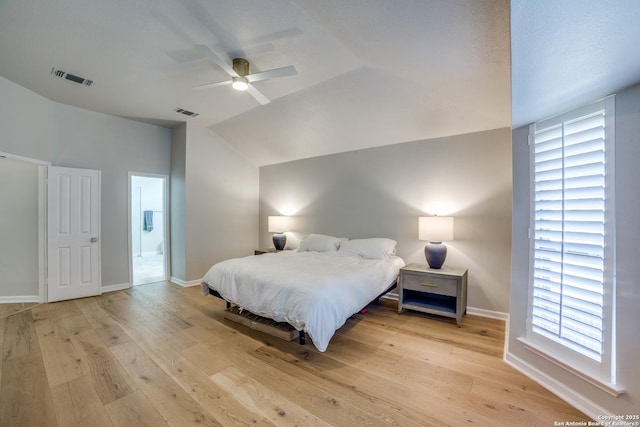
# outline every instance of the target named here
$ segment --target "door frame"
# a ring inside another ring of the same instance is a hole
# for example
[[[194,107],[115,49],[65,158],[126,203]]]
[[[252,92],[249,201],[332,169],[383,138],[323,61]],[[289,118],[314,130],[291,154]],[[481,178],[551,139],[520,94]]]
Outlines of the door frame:
[[[27,162],[38,166],[38,193],[37,197],[38,203],[38,217],[37,221],[38,233],[38,282],[39,294],[37,297],[39,303],[47,303],[46,280],[47,282],[47,167],[53,164],[47,161],[16,155],[9,153],[0,151],[0,157]]]
[[[127,192],[128,196],[127,201],[128,244],[129,281],[130,287],[133,287],[133,239],[132,235],[133,231],[132,226],[131,210],[132,190],[132,179],[134,176],[139,177],[158,178],[163,179],[163,216],[164,222],[163,226],[164,264],[165,281],[168,281],[171,276],[170,267],[170,245],[169,226],[170,222],[169,201],[169,175],[128,171]]]

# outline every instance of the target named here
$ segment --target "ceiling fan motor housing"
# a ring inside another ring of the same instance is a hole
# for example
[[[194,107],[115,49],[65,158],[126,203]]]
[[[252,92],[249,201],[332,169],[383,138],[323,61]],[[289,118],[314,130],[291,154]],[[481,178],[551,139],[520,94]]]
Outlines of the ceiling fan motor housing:
[[[249,74],[249,61],[243,58],[235,58],[237,59],[233,59],[233,70],[240,76],[245,76]]]

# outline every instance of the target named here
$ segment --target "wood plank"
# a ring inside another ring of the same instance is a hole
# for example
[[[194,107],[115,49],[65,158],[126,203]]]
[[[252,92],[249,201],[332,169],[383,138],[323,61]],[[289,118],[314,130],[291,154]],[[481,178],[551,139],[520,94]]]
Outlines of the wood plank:
[[[33,323],[33,319],[30,311],[22,311],[5,318],[5,335],[6,339],[3,341],[2,356],[5,361],[12,359],[30,355],[34,351],[39,351],[35,329]]]
[[[109,325],[95,330],[96,333],[105,344],[109,347],[123,343],[131,341],[131,339],[118,324],[113,325]]]
[[[357,390],[366,390],[376,396],[380,405],[391,407],[397,407],[414,414],[419,417],[421,424],[415,425],[446,426],[458,426],[471,424],[485,426],[495,425],[496,420],[470,413],[465,408],[467,403],[451,395],[451,393],[444,394],[431,392],[427,393],[422,390],[415,390],[410,387],[377,375],[372,372],[366,372],[353,384]],[[450,402],[459,402],[460,407],[452,408]]]
[[[40,358],[39,349],[34,349],[33,354],[11,358],[4,361],[3,366],[2,384],[0,388],[0,426],[57,426],[56,414],[51,394],[43,364]]]
[[[233,342],[233,344],[247,351],[251,351],[264,345],[265,342],[258,338],[264,338],[269,336],[253,331],[253,334],[247,333],[250,329],[233,322],[227,322],[229,326],[211,319],[207,319],[202,325],[195,326],[184,331],[184,333],[198,342],[206,344],[220,342],[220,340],[227,342]],[[258,333],[260,337],[256,337]]]
[[[112,347],[111,351],[119,361],[132,379],[165,421],[169,422],[177,420],[183,423],[217,426],[222,425],[210,415],[187,393],[176,383],[148,356],[143,349],[133,342],[129,342]]]
[[[90,326],[95,330],[111,326],[117,325],[117,322],[107,313],[101,308],[96,298],[84,298],[76,301],[76,304]]]
[[[70,427],[82,425],[80,420],[77,417],[74,410],[74,404],[70,392],[68,383],[62,383],[51,388],[52,398],[56,412],[56,417],[59,427]]]
[[[52,389],[53,398],[60,427],[68,426],[73,427],[78,426],[107,427],[114,426],[89,377],[81,377],[69,382],[58,385]]]
[[[68,381],[65,371],[64,363],[60,358],[57,348],[59,346],[57,328],[54,322],[47,318],[47,322],[40,322],[36,327],[36,333],[38,337],[39,343],[41,349],[43,362],[49,386],[52,387],[65,383]],[[61,354],[65,354],[63,351]]]
[[[30,310],[10,315],[2,321],[4,332],[3,340],[2,369],[0,391],[0,425],[49,425],[56,426],[55,412],[41,352],[36,335],[34,323]]]
[[[77,300],[68,300],[64,301],[61,301],[50,304],[55,307],[59,317],[62,318],[81,315],[82,314],[78,307],[76,303]]]
[[[521,390],[526,390],[530,395],[549,396],[549,392],[541,386],[532,380],[524,376],[506,363],[501,359],[470,351],[465,349],[455,348],[452,352],[450,357],[444,365],[448,368],[471,375],[475,378],[479,378],[502,385],[509,384],[509,388]]]
[[[32,314],[32,318],[36,321],[52,318],[58,318],[58,313],[54,304],[39,304],[30,309]]]
[[[4,356],[3,345],[4,347],[4,340],[5,334],[6,322],[5,318],[1,318],[0,321],[0,386],[2,383],[2,376]]]
[[[167,305],[157,302],[153,299],[139,291],[130,289],[125,291],[124,292],[136,303],[138,308],[145,308],[151,315],[155,317],[165,325],[169,325],[178,329],[186,329],[192,326],[188,321],[182,318],[180,314],[175,312]]]
[[[132,392],[134,388],[127,376],[122,370],[114,356],[109,352],[102,341],[85,320],[83,325],[79,318],[85,316],[74,316],[62,319],[62,323],[69,334],[71,341],[81,360],[85,362],[87,372],[102,403],[106,404],[123,397]]]
[[[194,299],[192,294],[180,291],[187,288],[178,287],[168,284],[156,286],[142,286],[136,287],[136,293],[142,294],[146,297],[158,303],[174,312],[187,317],[191,316],[199,312],[199,306],[203,304],[207,303],[207,299],[202,298],[202,293],[198,293]]]
[[[381,347],[393,352],[403,355],[403,357],[407,357],[437,365],[445,366],[455,346],[451,344],[425,340],[413,336],[409,336],[399,333],[395,333],[387,336],[381,344]]]
[[[311,374],[305,376],[306,370],[289,370],[286,362],[276,361],[270,359],[264,360],[253,355],[227,345],[210,346],[210,357],[219,360],[224,360],[230,366],[234,366],[242,372],[246,373],[249,377],[268,385],[281,395],[332,425],[394,425],[394,424],[377,421],[371,422],[372,417],[361,408],[362,404],[367,402],[366,398],[354,399],[344,397],[343,392],[350,393],[351,391],[340,386],[333,386],[330,382]],[[288,369],[282,371],[280,363]],[[388,417],[393,421],[395,417]]]
[[[106,409],[114,424],[118,426],[154,427],[169,426],[140,391],[136,391],[118,400],[112,402],[106,405]]]
[[[36,327],[36,331],[41,348],[43,360],[47,374],[49,385],[53,387],[64,382],[68,382],[88,374],[86,362],[81,355],[76,349],[72,343],[71,336],[64,327],[62,323],[62,319],[55,317],[51,317],[39,320],[35,323]]]
[[[155,316],[152,309],[145,305],[141,305],[137,304],[138,299],[134,300],[127,294],[122,292],[115,295],[102,296],[96,299],[101,308],[117,321],[122,326],[123,323],[132,322],[141,327],[143,326],[149,330],[165,337],[175,350],[180,350],[189,346],[196,344],[196,342],[183,333],[183,327],[176,327],[172,319],[166,319],[170,316],[159,317]],[[185,323],[182,326],[189,324]]]
[[[40,303],[20,303],[0,303],[0,319],[5,318],[13,314],[23,311],[28,310],[34,307]]]
[[[231,362],[227,358],[215,356],[215,353],[211,350],[216,347],[216,344],[227,344],[223,341],[219,341],[215,342],[212,342],[212,345],[208,345],[200,343],[185,349],[180,353],[183,355],[190,361],[198,366],[200,370],[201,370],[208,375],[211,375],[230,366]]]
[[[253,412],[261,414],[276,425],[291,426],[331,426],[311,413],[275,392],[263,384],[249,377],[238,369],[230,367],[211,376],[213,381],[234,396],[246,407]]]
[[[482,378],[475,378],[472,389],[473,395],[484,396],[490,396],[511,408],[516,408],[522,412],[527,412],[534,414],[539,423],[543,425],[554,425],[554,421],[565,420],[577,420],[584,419],[581,413],[568,405],[561,399],[548,393],[544,396],[533,395],[525,390],[510,387]],[[548,409],[553,409],[553,414],[547,414]]]
[[[112,301],[106,305],[102,305],[104,309],[118,314],[121,326],[162,370],[197,402],[207,410],[209,414],[224,425],[249,424],[262,423],[266,421],[263,417],[247,410],[238,402],[214,384],[205,373],[200,370],[198,366],[177,352],[174,347],[154,332],[136,322],[122,305],[128,303],[121,301]]]
[[[136,342],[141,345],[155,362],[198,403],[207,409],[210,414],[223,425],[252,424],[265,421],[264,417],[246,409],[238,401],[212,382],[206,374],[199,369],[197,365],[191,362],[183,356],[172,354],[169,347],[160,340],[145,334],[145,336],[136,336]]]
[[[263,346],[250,355],[263,363],[257,367],[234,354],[234,359],[243,361],[241,366],[243,370],[248,370],[253,378],[274,384],[287,383],[287,386],[279,386],[277,390],[295,402],[306,401],[305,406],[328,422],[337,425],[413,426],[425,426],[430,425],[420,413],[409,411],[401,405],[392,404],[379,398],[374,389],[356,389],[353,385],[353,381],[337,381],[329,371],[314,368],[315,360],[299,359],[270,346]],[[268,378],[269,371],[265,366],[276,368],[276,374]],[[361,371],[356,377],[361,377]]]

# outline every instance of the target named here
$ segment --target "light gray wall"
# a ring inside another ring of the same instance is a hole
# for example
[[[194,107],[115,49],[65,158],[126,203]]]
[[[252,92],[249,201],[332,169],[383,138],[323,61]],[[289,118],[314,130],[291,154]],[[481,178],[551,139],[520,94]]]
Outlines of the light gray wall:
[[[9,297],[32,296],[38,295],[39,290],[38,273],[38,229],[37,225],[38,215],[38,166],[34,164],[12,159],[0,159],[0,289],[0,297]]]
[[[469,307],[503,313],[509,312],[510,247],[511,243],[511,140],[510,129],[501,129],[362,150],[262,167],[260,171],[260,247],[272,247],[271,234],[267,232],[267,216],[285,214],[294,215],[295,233],[288,233],[292,247],[304,234],[319,233],[352,238],[367,237],[388,237],[398,241],[397,252],[406,262],[426,263],[423,250],[426,243],[418,240],[418,217],[430,214],[455,216],[455,241],[447,242],[448,252],[447,265],[469,268]]]
[[[51,161],[54,129],[53,122],[53,113],[54,103],[0,76],[0,150],[25,157],[47,161]]]
[[[199,280],[215,262],[234,257],[252,255],[258,241],[258,207],[259,175],[258,168],[247,161],[230,147],[225,141],[207,128],[189,124],[187,128],[187,222],[186,233],[188,245],[186,250],[187,256],[187,275],[189,280]]]
[[[102,286],[126,284],[130,282],[129,276],[128,223],[128,171],[147,173],[170,174],[170,133],[169,129],[111,116],[61,104],[56,104],[53,115],[55,132],[52,163],[57,166],[84,168],[101,170],[101,222]]]
[[[171,134],[172,141],[171,146],[171,165],[170,188],[170,209],[171,225],[170,229],[171,247],[171,276],[186,281],[186,264],[185,223],[186,197],[185,193],[186,155],[186,132],[187,128],[186,123],[173,128]]]
[[[640,275],[640,265],[637,248],[640,241],[640,192],[637,187],[640,182],[640,145],[637,138],[640,133],[640,85],[619,93],[616,97],[615,155],[616,191],[616,229],[617,319],[617,377],[620,384],[627,388],[626,394],[616,398],[581,380],[527,350],[516,338],[525,337],[528,295],[528,267],[529,245],[527,234],[529,223],[529,153],[527,143],[528,128],[524,127],[513,130],[513,217],[511,304],[507,360],[524,363],[541,375],[550,377],[575,397],[574,404],[591,416],[637,414],[640,407],[640,371],[637,367],[637,359],[640,352],[640,335],[638,307],[640,307],[640,287],[637,282]]]
[[[159,127],[52,102],[0,77],[0,151],[52,162],[54,166],[97,169],[102,171],[101,224],[102,286],[129,284],[128,237],[128,171],[164,174],[169,174],[170,152],[170,130]]]

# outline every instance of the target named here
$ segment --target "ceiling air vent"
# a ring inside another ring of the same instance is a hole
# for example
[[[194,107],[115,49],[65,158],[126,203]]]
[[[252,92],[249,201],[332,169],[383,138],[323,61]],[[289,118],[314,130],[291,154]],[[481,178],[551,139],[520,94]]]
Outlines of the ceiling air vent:
[[[73,74],[68,73],[62,70],[57,70],[52,67],[51,74],[57,77],[61,78],[80,84],[87,86],[91,86],[93,83],[93,81]]]
[[[195,117],[199,116],[199,113],[197,113],[180,108],[178,108],[174,110],[174,111],[187,116],[191,117]]]

